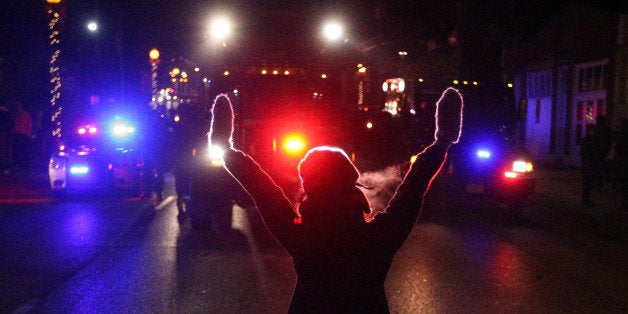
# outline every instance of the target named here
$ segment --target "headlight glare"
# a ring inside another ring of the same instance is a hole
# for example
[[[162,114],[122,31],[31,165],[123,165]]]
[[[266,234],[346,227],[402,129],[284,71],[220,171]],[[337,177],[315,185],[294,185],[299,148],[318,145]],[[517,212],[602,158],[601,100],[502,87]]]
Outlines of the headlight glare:
[[[218,146],[214,145],[210,145],[208,151],[208,155],[210,162],[212,166],[221,166],[225,163],[223,163],[224,149]]]
[[[517,160],[513,162],[512,167],[512,171],[521,173],[534,171],[533,170],[533,166],[531,162],[529,162],[521,160]]]

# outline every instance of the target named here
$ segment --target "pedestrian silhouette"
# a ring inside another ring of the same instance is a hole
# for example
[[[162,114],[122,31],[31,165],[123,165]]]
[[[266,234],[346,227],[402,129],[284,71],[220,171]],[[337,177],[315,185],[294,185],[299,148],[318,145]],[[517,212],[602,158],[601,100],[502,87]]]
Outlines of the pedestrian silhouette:
[[[222,147],[228,147],[224,156],[224,166],[252,197],[268,229],[291,255],[297,276],[297,280],[289,310],[290,313],[389,313],[384,286],[388,271],[395,255],[410,233],[420,213],[424,194],[428,191],[432,180],[438,173],[443,164],[450,145],[457,142],[460,135],[462,116],[462,97],[456,89],[448,88],[443,93],[437,104],[435,141],[420,153],[417,159],[410,167],[384,212],[367,222],[364,215],[371,213],[368,201],[358,186],[359,173],[342,149],[334,147],[318,147],[309,151],[301,161],[298,168],[302,188],[306,196],[296,209],[281,189],[253,158],[233,147],[233,110],[229,98],[225,95],[220,95],[214,100],[209,141]]]
[[[623,195],[622,196],[622,202],[620,210],[625,212],[628,211],[628,118],[623,117],[620,122],[620,128],[617,139],[616,144],[616,148],[618,171],[618,181],[619,189]]]
[[[603,139],[598,125],[589,125],[587,128],[587,135],[581,140],[580,147],[581,168],[582,180],[582,192],[581,197],[582,205],[586,207],[593,206],[596,204],[591,200],[593,190],[602,186],[603,173],[605,168],[605,159],[608,153],[608,149]]]
[[[13,120],[14,124],[13,129],[12,136],[13,158],[15,166],[23,170],[30,165],[31,158],[30,143],[32,132],[32,128],[33,120],[31,114],[23,108],[23,104],[19,99],[14,102]]]

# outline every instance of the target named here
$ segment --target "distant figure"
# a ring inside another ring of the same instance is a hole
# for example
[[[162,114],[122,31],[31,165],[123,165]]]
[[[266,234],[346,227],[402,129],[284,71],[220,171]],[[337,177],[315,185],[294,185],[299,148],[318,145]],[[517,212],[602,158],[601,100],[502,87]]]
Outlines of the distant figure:
[[[173,155],[174,162],[173,167],[174,167],[175,189],[177,195],[177,199],[176,203],[178,211],[177,219],[181,222],[187,215],[187,210],[190,199],[192,179],[193,163],[194,163],[193,152],[195,139],[194,120],[193,115],[191,110],[180,107],[183,118],[187,119],[187,122],[175,125],[173,135],[173,143],[171,151]]]
[[[598,125],[591,125],[587,127],[587,135],[581,140],[580,147],[580,151],[582,180],[582,193],[581,197],[582,205],[586,207],[596,205],[591,199],[593,189],[602,187],[603,172],[605,168],[606,157],[608,153],[608,149],[604,142]]]
[[[162,172],[156,167],[152,167],[150,171],[150,176],[149,180],[150,184],[151,201],[158,203],[163,199],[163,194],[165,181]]]
[[[616,154],[618,169],[618,178],[617,178],[620,191],[623,195],[622,202],[620,210],[625,212],[628,211],[628,118],[623,118],[620,123],[620,128],[618,136],[616,143]]]
[[[596,118],[596,123],[598,130],[601,149],[606,152],[604,159],[601,166],[602,167],[601,172],[600,185],[603,186],[606,184],[614,184],[616,180],[616,176],[614,164],[613,156],[611,156],[611,148],[613,147],[614,137],[613,131],[609,122],[606,116],[601,115]]]
[[[225,167],[240,183],[252,197],[268,229],[283,246],[292,257],[297,276],[297,282],[289,309],[290,313],[389,313],[384,284],[388,271],[395,255],[410,233],[420,213],[424,196],[443,164],[450,145],[457,142],[460,134],[462,114],[462,98],[457,90],[449,88],[443,94],[437,105],[437,127],[434,142],[422,152],[411,166],[385,210],[368,223],[365,218],[371,211],[368,201],[358,186],[359,173],[342,149],[331,147],[318,147],[309,151],[298,166],[301,186],[306,196],[296,209],[282,190],[252,157],[232,147],[233,111],[229,98],[225,95],[219,95],[214,101],[210,134],[211,143],[227,148],[224,157]]]
[[[23,103],[18,99],[14,104],[13,119],[14,125],[12,133],[13,161],[16,166],[23,169],[30,165],[31,156],[30,155],[30,140],[32,133],[33,120],[31,114],[23,108]]]

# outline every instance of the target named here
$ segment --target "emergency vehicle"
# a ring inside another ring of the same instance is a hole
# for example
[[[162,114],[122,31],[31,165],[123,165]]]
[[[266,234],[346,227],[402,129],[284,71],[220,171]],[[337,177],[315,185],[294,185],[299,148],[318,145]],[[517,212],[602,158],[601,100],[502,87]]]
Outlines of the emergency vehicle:
[[[252,156],[284,190],[290,197],[297,198],[300,184],[297,172],[297,165],[308,150],[316,146],[327,145],[339,147],[350,153],[347,112],[343,104],[342,95],[337,92],[339,79],[333,71],[329,72],[319,68],[280,65],[270,66],[232,68],[228,73],[223,72],[221,78],[212,80],[215,90],[227,94],[231,100],[235,114],[234,144],[236,148]],[[194,169],[191,173],[192,178],[191,195],[188,209],[193,227],[206,230],[212,223],[212,213],[229,210],[234,203],[247,204],[252,203],[248,196],[222,166],[221,157],[224,147],[209,147],[207,137],[204,137],[193,150],[194,160]],[[208,131],[208,125],[202,131],[205,135]]]
[[[58,140],[57,147],[51,156],[49,161],[48,172],[50,187],[54,194],[58,196],[65,196],[69,194],[123,190],[139,194],[144,185],[144,174],[145,156],[142,144],[143,126],[139,124],[140,118],[137,112],[133,110],[133,106],[128,104],[99,104],[69,114],[71,118],[65,119],[63,136]]]

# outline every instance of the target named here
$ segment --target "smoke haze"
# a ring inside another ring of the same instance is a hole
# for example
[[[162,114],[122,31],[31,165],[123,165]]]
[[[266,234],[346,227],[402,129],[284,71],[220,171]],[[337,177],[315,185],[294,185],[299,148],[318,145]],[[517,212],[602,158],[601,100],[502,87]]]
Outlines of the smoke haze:
[[[359,182],[363,185],[372,189],[361,188],[368,200],[374,216],[378,212],[383,211],[403,178],[403,174],[407,171],[407,166],[401,165],[393,165],[381,170],[365,172],[361,174]]]

